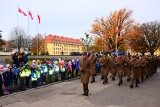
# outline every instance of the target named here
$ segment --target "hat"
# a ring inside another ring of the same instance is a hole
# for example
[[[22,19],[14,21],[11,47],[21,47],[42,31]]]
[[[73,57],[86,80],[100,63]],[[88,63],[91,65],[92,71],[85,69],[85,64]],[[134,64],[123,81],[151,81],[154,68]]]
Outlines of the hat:
[[[76,60],[72,59],[72,63],[73,62]]]
[[[58,61],[54,61],[54,64],[58,64]]]
[[[84,55],[83,58],[88,58],[88,55]]]
[[[36,61],[37,60],[33,60],[32,63],[35,63]]]
[[[30,65],[27,63],[26,62],[25,67],[28,67]]]
[[[6,66],[7,68],[11,67],[10,64],[7,64]]]
[[[54,56],[51,60],[52,61],[56,60],[55,59]]]
[[[4,67],[3,65],[0,65],[0,71],[2,71]]]

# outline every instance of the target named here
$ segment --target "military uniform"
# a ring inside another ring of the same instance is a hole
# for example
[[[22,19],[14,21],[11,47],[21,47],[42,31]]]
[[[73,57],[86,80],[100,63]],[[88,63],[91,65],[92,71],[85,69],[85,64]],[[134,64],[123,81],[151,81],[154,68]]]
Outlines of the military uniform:
[[[125,59],[121,56],[118,56],[116,59],[117,72],[118,72],[119,81],[118,85],[121,86],[119,85],[123,83],[122,79],[124,70]]]
[[[131,60],[131,79],[132,79],[130,87],[133,88],[134,82],[135,82],[137,88],[138,86],[140,75],[140,63],[139,59],[135,58],[134,58],[132,59]]]
[[[131,69],[130,62],[130,58],[128,58],[130,57],[126,58],[125,69],[125,70],[127,77],[127,81],[130,81],[131,77]]]
[[[108,67],[109,63],[109,59],[106,58],[106,56],[104,56],[100,58],[99,61],[101,68],[101,74],[103,78],[104,78],[103,83],[104,84],[108,83],[108,77],[107,79],[108,74],[108,70],[109,66]]]
[[[95,82],[95,77],[94,77],[96,73],[96,63],[97,59],[95,55],[94,54],[90,56],[89,59],[91,60],[90,63],[90,67],[91,79],[91,83]]]
[[[146,67],[147,63],[145,59],[143,58],[141,58],[140,61],[140,65],[141,77],[141,81],[143,84],[144,76],[146,76]]]
[[[115,57],[112,56],[110,59],[110,78],[111,76],[112,80],[115,80],[116,72],[117,71],[116,68],[115,61]]]
[[[80,64],[81,78],[81,83],[83,84],[83,88],[84,94],[82,95],[88,96],[88,92],[89,92],[88,86],[90,74],[90,63],[89,65],[90,61],[87,57],[84,58],[80,60]]]

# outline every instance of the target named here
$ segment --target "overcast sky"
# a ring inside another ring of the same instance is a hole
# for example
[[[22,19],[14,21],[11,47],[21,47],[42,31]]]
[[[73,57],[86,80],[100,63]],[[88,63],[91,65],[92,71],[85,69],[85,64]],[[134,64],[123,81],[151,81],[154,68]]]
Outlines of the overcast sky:
[[[37,34],[37,32],[41,33],[42,34],[51,34],[69,37],[78,38],[84,37],[84,33],[90,31],[92,23],[94,22],[95,18],[100,17],[108,17],[110,13],[110,12],[118,10],[125,7],[129,9],[133,10],[133,18],[136,21],[141,23],[146,22],[158,20],[160,19],[160,0],[0,0],[0,8],[1,12],[0,17],[0,28],[2,32],[3,39],[9,39],[11,30],[15,27],[17,26],[17,11],[18,11],[17,7],[19,4],[19,6],[24,12],[28,13],[28,7],[31,12],[32,12],[34,20],[29,22],[29,34],[33,36]],[[25,31],[28,35],[28,17],[24,17],[22,14],[18,14],[18,26],[21,26]],[[41,18],[41,24],[38,25],[38,32],[37,29],[37,12],[38,12]]]

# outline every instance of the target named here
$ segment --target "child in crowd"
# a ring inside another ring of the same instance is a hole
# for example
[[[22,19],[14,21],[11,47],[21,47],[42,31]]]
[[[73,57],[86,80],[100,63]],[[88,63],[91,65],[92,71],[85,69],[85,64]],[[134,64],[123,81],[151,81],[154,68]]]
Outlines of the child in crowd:
[[[3,89],[2,91],[3,81],[3,74],[2,76],[3,70],[3,65],[0,65],[0,96],[3,95]]]

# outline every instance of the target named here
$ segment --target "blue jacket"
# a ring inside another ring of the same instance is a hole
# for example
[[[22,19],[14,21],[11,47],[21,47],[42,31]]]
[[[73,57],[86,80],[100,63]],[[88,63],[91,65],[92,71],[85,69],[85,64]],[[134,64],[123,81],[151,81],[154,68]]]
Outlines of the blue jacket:
[[[76,70],[80,69],[79,68],[79,61],[76,61],[75,66],[76,64]]]

